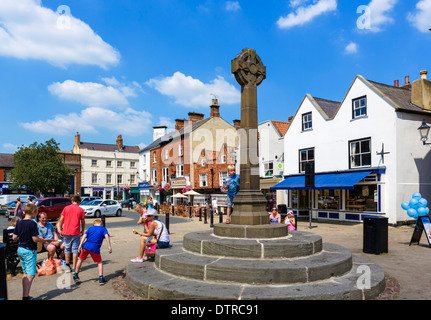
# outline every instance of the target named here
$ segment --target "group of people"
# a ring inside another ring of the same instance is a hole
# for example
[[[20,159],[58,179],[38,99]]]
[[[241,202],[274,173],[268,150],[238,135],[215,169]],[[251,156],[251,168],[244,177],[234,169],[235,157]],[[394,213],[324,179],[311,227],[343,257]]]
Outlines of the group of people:
[[[101,219],[96,219],[91,227],[84,233],[85,227],[85,214],[83,210],[79,205],[81,201],[80,195],[72,197],[72,204],[64,208],[60,218],[56,225],[57,231],[48,220],[45,213],[39,214],[39,222],[35,221],[38,211],[37,205],[28,202],[23,209],[24,214],[22,219],[16,216],[12,219],[15,224],[13,235],[13,240],[18,242],[18,254],[23,272],[22,287],[23,285],[23,300],[28,300],[32,298],[29,295],[32,283],[37,273],[36,263],[37,259],[37,243],[42,243],[48,252],[48,258],[52,259],[57,248],[64,252],[66,267],[66,272],[73,272],[73,279],[79,284],[79,273],[82,262],[90,254],[94,262],[98,264],[99,280],[100,285],[106,283],[103,273],[103,268],[102,259],[100,255],[100,248],[105,238],[107,240],[109,253],[113,252],[112,251],[109,234],[107,230],[103,225]],[[72,267],[70,264],[72,259]]]

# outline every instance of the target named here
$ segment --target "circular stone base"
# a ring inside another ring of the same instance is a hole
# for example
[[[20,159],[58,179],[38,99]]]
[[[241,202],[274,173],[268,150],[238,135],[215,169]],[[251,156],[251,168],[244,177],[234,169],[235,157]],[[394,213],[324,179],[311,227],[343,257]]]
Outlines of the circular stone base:
[[[230,224],[221,223],[214,226],[214,235],[222,237],[237,238],[246,238],[248,239],[253,238],[264,239],[277,238],[284,237],[288,235],[288,230],[287,225],[281,224],[252,225],[248,225]]]

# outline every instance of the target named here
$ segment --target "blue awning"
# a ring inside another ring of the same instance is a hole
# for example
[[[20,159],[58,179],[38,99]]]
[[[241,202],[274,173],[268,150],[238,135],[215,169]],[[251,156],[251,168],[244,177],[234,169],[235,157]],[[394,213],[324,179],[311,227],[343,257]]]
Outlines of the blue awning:
[[[274,186],[269,189],[272,190],[283,190],[306,189],[352,189],[355,187],[353,186],[373,172],[371,171],[363,171],[359,172],[330,173],[324,174],[315,174],[315,187],[311,188],[305,187],[305,175],[297,176],[293,176],[287,177],[281,182]]]

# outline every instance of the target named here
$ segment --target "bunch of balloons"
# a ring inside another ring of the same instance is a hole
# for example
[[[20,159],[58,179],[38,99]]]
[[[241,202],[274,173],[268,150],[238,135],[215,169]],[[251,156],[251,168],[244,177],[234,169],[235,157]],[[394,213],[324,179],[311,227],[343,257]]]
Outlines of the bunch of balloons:
[[[407,210],[407,215],[417,220],[419,216],[420,217],[423,216],[427,216],[430,210],[427,206],[427,200],[424,198],[422,198],[421,194],[417,192],[413,193],[412,198],[409,202],[403,202],[401,205],[402,209]]]

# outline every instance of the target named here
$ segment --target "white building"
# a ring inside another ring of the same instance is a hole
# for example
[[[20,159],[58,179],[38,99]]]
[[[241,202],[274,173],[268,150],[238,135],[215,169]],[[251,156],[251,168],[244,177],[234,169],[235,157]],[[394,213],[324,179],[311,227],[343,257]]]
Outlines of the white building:
[[[399,224],[411,219],[401,207],[401,202],[410,200],[414,192],[419,192],[431,202],[431,164],[429,157],[429,147],[424,146],[417,130],[423,119],[431,121],[431,104],[424,93],[431,95],[431,82],[427,80],[424,72],[423,78],[399,87],[397,82],[392,86],[370,81],[359,75],[354,80],[341,103],[315,98],[308,94],[304,98],[299,107],[285,136],[284,143],[284,180],[273,189],[286,190],[282,201],[300,215],[308,215],[311,205],[313,218],[335,220],[362,221],[364,216],[375,215],[387,217],[390,224]],[[315,185],[312,189],[305,187],[305,167],[307,162],[314,164],[315,174]]]
[[[272,191],[269,189],[283,180],[284,152],[284,136],[291,122],[276,121],[274,120],[268,120],[258,124],[258,137],[259,159],[260,188],[267,199],[268,203],[268,211],[270,210],[269,206],[273,203],[275,205],[277,201],[277,193],[283,196],[283,191]],[[293,120],[291,116],[288,121]]]
[[[126,199],[132,196],[136,197],[133,193],[139,193],[137,186],[138,180],[139,148],[134,146],[124,146],[122,136],[119,135],[115,144],[105,144],[81,142],[79,132],[75,136],[75,144],[72,153],[81,154],[81,196],[87,195],[100,196],[105,199]]]

